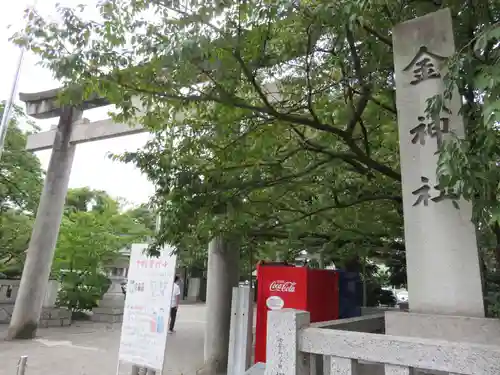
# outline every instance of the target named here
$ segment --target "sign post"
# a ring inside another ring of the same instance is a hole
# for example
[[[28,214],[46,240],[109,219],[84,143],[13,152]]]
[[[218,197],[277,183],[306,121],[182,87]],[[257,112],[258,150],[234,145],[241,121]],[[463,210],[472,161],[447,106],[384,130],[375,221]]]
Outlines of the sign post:
[[[177,255],[173,253],[175,249],[165,246],[158,257],[152,257],[146,254],[147,244],[133,244],[131,250],[127,289],[121,335],[118,361],[124,361],[140,367],[155,371],[163,371],[167,336],[168,324],[175,272]]]

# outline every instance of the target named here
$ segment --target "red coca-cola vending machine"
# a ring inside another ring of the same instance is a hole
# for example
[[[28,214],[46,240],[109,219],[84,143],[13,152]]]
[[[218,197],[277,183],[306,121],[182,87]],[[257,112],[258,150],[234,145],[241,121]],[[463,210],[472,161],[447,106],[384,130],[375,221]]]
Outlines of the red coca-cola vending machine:
[[[266,362],[267,315],[268,311],[286,308],[291,308],[310,312],[311,323],[338,319],[339,305],[338,274],[332,270],[316,269],[283,265],[275,265],[258,264],[257,269],[257,306],[256,327],[255,362]]]

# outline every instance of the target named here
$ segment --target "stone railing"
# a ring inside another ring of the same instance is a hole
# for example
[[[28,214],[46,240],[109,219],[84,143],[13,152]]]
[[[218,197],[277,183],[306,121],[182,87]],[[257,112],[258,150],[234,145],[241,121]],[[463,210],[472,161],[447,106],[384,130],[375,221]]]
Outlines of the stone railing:
[[[389,309],[371,308],[370,310],[362,309],[363,316],[322,322],[312,323],[311,327],[319,328],[372,333],[385,333],[385,311]],[[311,370],[311,374],[320,375],[324,374],[323,367],[324,367],[322,355],[311,354],[311,360],[314,365],[316,373]],[[264,374],[265,364],[259,363],[255,365],[245,374],[260,375]],[[253,342],[253,354],[255,347],[255,342]],[[372,369],[376,367],[376,365],[372,365]]]
[[[56,301],[60,285],[60,283],[54,280],[50,280],[48,284],[43,302],[43,308],[40,320],[40,327],[57,326],[63,326],[71,324],[71,314],[67,309],[56,308]],[[14,308],[15,302],[20,286],[20,280],[0,279],[0,324],[9,324]]]
[[[381,313],[379,313],[363,316],[351,318],[328,321],[315,323],[311,323],[310,327],[317,328],[332,329],[337,330],[361,332],[370,333],[384,333],[385,327],[385,315],[382,311]]]
[[[385,314],[380,311],[376,313],[373,312],[369,315],[351,318],[323,322],[313,323],[309,326],[312,328],[320,328],[325,329],[370,333],[378,333],[383,334],[385,331]],[[310,353],[310,360],[311,374],[318,375],[326,375],[330,374],[324,370],[327,363],[324,359],[323,355]],[[374,375],[378,375],[377,371],[380,371],[380,365],[363,363],[361,366],[368,371],[367,374]]]
[[[20,280],[14,279],[13,280],[7,279],[0,279],[0,304],[14,304],[19,290],[20,284]],[[43,303],[43,307],[54,307],[57,297],[58,292],[60,287],[60,283],[54,280],[49,280],[46,291],[46,294]]]
[[[7,304],[14,303],[19,289],[20,280],[0,279],[0,304]]]
[[[322,356],[323,364],[322,372],[326,375],[376,375],[380,374],[393,375],[413,375],[413,369],[434,373],[474,375],[500,374],[500,347],[493,346],[397,336],[332,329],[319,328],[310,324],[309,312],[285,309],[277,311],[270,311],[268,317],[267,362],[265,368],[265,375],[316,375],[318,371],[315,362],[318,355]]]

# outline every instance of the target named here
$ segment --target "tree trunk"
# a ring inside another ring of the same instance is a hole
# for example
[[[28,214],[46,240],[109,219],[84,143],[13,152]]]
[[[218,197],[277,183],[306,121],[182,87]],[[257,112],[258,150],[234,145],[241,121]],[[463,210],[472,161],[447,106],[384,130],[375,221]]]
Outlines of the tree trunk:
[[[493,227],[493,231],[495,235],[496,241],[496,245],[494,251],[495,258],[496,262],[496,270],[500,270],[500,227],[497,222]]]
[[[227,369],[231,312],[232,288],[238,286],[239,276],[239,251],[234,244],[220,237],[216,237],[209,243],[208,258],[207,283],[207,297],[206,304],[207,324],[205,330],[204,355],[205,365],[199,374],[213,375],[225,373]]]

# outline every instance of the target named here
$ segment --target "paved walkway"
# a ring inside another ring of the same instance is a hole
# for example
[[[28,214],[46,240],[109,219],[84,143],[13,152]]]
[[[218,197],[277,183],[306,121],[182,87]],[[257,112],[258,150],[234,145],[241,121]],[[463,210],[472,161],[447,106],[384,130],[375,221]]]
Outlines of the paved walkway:
[[[43,329],[38,330],[39,337],[32,341],[16,341],[12,342],[0,341],[0,375],[15,375],[17,363],[21,355],[28,355],[28,362],[27,375],[116,375],[120,330],[120,325],[88,322],[77,322],[70,327],[62,327]],[[205,319],[205,305],[182,305],[179,309],[179,313],[176,325],[176,333],[169,336],[167,344],[167,358],[168,370],[164,375],[194,375],[203,363],[203,343]],[[130,365],[120,364],[119,375],[130,375]],[[0,337],[4,337],[7,325],[0,325]]]

